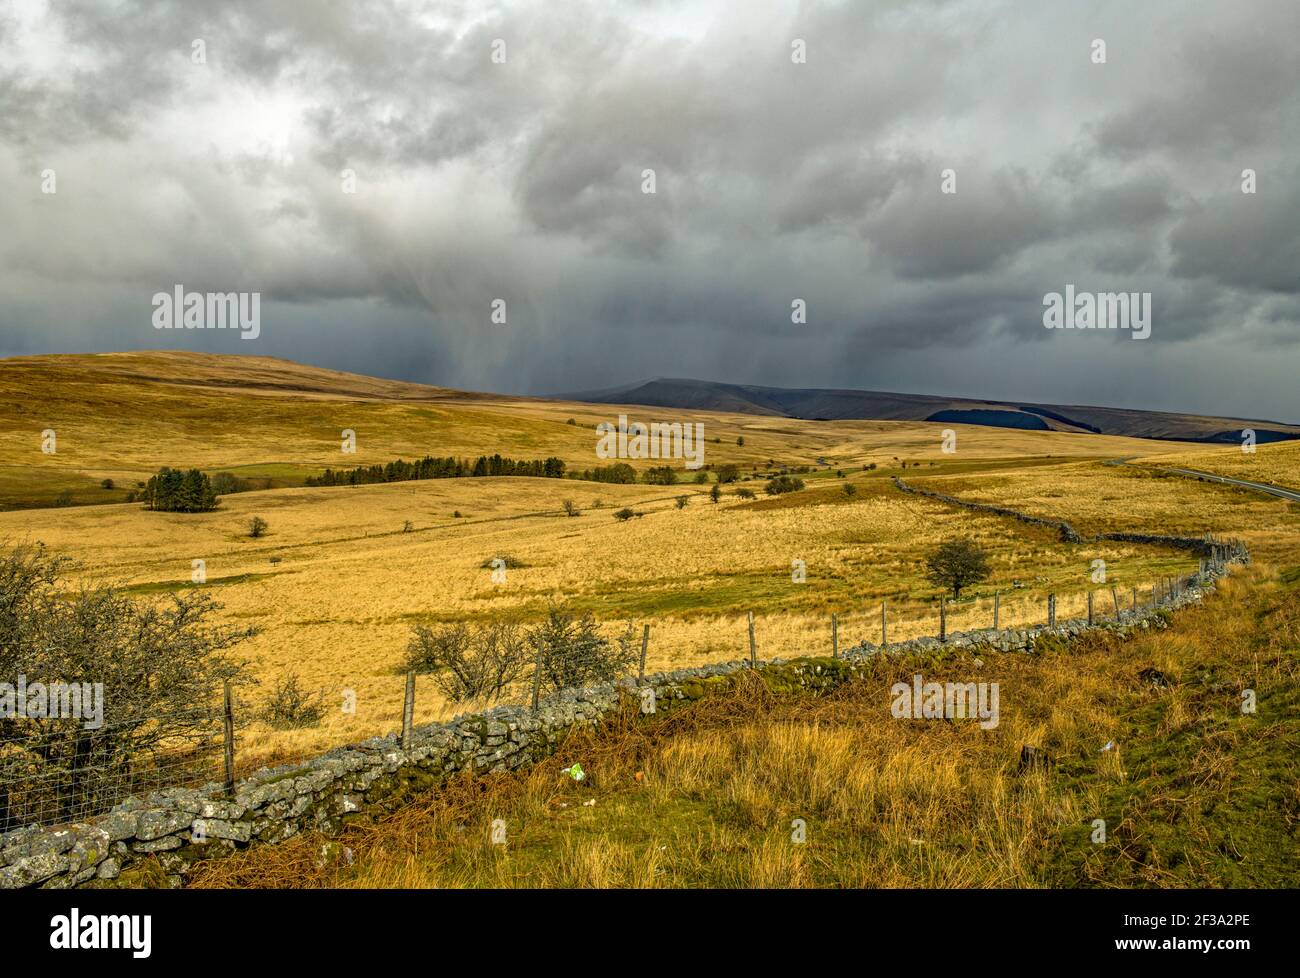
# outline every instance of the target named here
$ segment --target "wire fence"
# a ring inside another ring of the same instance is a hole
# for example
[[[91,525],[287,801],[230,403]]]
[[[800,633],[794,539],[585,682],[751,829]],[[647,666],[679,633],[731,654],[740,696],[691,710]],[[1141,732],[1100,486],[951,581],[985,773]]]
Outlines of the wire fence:
[[[144,717],[104,722],[91,730],[86,721],[67,718],[32,718],[11,716],[0,721],[0,832],[32,824],[54,824],[81,821],[108,810],[125,799],[165,787],[182,787],[221,778],[224,734],[220,709],[205,709],[179,713],[165,718]]]

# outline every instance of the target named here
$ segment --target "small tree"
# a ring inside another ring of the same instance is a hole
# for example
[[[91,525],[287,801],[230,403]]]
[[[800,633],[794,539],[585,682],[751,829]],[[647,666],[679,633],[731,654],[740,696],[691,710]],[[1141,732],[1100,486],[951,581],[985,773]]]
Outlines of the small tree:
[[[739,436],[736,441],[737,447],[743,447],[745,443],[745,440],[743,436]]]
[[[114,480],[110,478],[107,478],[101,481],[101,487],[106,490],[111,490],[115,488],[115,484]]]
[[[621,522],[630,520],[636,514],[632,509],[625,507],[614,512],[615,519]]]
[[[562,506],[565,515],[569,517],[577,517],[581,515],[581,512],[572,500],[567,499],[563,501]]]
[[[685,508],[689,503],[689,496],[685,495],[676,497],[676,508],[681,509]]]
[[[846,496],[853,497],[857,492],[857,488],[855,485],[846,482],[843,486],[843,491]]]
[[[135,600],[114,587],[79,586],[62,578],[73,565],[36,544],[0,549],[0,675],[6,683],[25,675],[30,690],[35,683],[102,683],[100,725],[88,726],[84,716],[18,715],[0,721],[0,833],[51,810],[67,821],[108,808],[121,799],[121,794],[158,777],[162,761],[176,762],[182,748],[206,749],[218,727],[222,682],[246,683],[246,665],[227,651],[256,632],[217,624],[220,607],[203,591],[185,592],[164,601]]]
[[[719,503],[722,494],[720,484],[714,483],[709,492],[711,501],[715,504]]]
[[[936,586],[952,589],[954,598],[959,598],[962,588],[986,579],[990,574],[987,552],[978,544],[968,539],[945,541],[926,558],[927,579]]]
[[[602,636],[590,611],[579,615],[563,605],[551,604],[545,621],[527,632],[527,640],[541,666],[541,679],[550,688],[556,689],[614,681],[627,672],[638,656],[630,621],[624,631],[612,640]]]
[[[250,519],[248,524],[249,534],[250,538],[259,538],[264,536],[269,527],[267,522],[259,516],[255,516]]]

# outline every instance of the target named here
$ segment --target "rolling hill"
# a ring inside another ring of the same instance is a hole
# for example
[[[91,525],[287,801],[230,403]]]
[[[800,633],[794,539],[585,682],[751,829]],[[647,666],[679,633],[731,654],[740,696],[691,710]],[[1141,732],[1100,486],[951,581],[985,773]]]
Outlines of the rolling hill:
[[[756,414],[812,420],[884,420],[956,423],[1033,430],[1047,430],[1116,435],[1150,439],[1230,443],[1240,442],[1243,428],[1255,429],[1258,443],[1300,438],[1300,425],[1256,419],[1243,419],[1094,406],[1058,405],[844,389],[800,389],[727,384],[699,380],[662,378],[618,388],[562,395],[565,399],[616,404],[632,404]]]

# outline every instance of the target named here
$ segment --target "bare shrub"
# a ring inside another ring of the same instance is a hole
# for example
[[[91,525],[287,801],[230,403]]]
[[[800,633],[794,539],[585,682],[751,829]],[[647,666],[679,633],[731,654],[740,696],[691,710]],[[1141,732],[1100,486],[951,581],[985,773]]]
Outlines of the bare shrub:
[[[302,689],[297,675],[291,675],[277,682],[261,714],[263,721],[277,730],[301,729],[319,726],[323,718],[324,708],[320,692],[310,693]]]
[[[477,628],[460,623],[438,626],[416,625],[408,647],[407,669],[430,675],[439,690],[453,703],[475,699],[498,700],[509,685],[518,678],[530,660],[527,644],[517,623],[501,619]]]

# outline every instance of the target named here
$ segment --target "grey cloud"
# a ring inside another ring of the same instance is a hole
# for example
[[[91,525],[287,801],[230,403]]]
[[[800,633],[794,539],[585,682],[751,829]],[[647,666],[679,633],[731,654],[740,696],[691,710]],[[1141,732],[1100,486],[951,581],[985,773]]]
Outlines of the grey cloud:
[[[1042,372],[1056,378],[1050,400],[1146,397],[1164,407],[1289,415],[1300,314],[1295,301],[1300,215],[1294,2],[1019,7],[992,0],[915,4],[664,0],[637,4],[370,0],[344,4],[169,2],[55,4],[44,21],[0,20],[0,183],[14,191],[0,196],[0,351],[158,346],[139,314],[158,287],[262,290],[267,353],[465,387],[530,392],[598,388],[658,373],[799,386],[900,387],[1029,398]],[[1041,326],[1041,296],[1068,283],[1154,292],[1158,319],[1149,345],[1075,336],[1067,345]],[[1220,357],[1259,378],[1248,385],[1213,378]],[[1089,65],[1086,44],[1099,33],[1112,39],[1107,66]],[[1260,194],[1243,198],[1236,185],[1243,166],[1260,170]],[[494,297],[509,301],[510,326],[493,330],[486,318]],[[1167,365],[1127,395],[1135,364]],[[39,194],[39,171],[58,168],[59,194]],[[795,328],[788,315],[793,297],[808,302],[809,323]],[[192,38],[208,41],[208,66],[188,63]],[[939,194],[940,170],[957,170],[958,194]],[[808,64],[790,62],[792,39],[807,41]],[[656,170],[658,194],[641,194],[642,169]],[[358,193],[341,192],[343,168],[357,170]],[[506,40],[507,63],[491,63],[490,43]],[[218,337],[167,337],[226,350]]]

